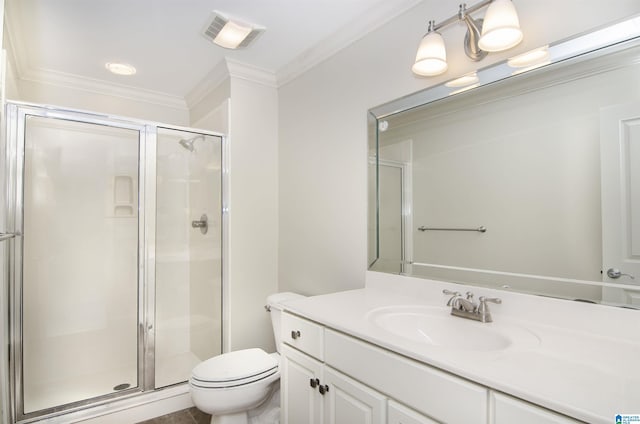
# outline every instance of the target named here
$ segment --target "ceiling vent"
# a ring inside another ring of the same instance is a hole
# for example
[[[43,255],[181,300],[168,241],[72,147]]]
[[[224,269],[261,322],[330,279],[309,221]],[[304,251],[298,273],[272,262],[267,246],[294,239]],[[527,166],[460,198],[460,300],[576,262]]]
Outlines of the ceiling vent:
[[[210,41],[225,48],[234,49],[245,48],[249,46],[261,33],[265,31],[265,28],[250,24],[230,18],[217,11],[213,11],[207,25],[204,29],[203,36]]]

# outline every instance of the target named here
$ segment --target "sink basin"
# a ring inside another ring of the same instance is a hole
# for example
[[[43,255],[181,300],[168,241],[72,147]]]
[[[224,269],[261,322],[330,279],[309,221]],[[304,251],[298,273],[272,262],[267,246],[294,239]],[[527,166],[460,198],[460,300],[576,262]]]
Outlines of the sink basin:
[[[451,316],[449,308],[433,306],[395,306],[375,309],[368,314],[368,319],[375,325],[387,332],[410,341],[443,348],[459,350],[476,351],[501,351],[517,346],[533,346],[539,344],[539,340],[536,335],[519,326],[496,323],[484,323],[457,317]]]

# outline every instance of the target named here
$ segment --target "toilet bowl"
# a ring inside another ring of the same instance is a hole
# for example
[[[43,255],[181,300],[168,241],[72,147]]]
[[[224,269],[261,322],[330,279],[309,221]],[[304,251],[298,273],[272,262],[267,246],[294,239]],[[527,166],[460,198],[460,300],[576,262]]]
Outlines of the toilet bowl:
[[[251,413],[264,404],[279,390],[280,367],[279,353],[268,354],[263,349],[253,348],[230,352],[209,359],[199,364],[193,369],[189,382],[190,393],[195,406],[202,411],[212,415],[212,424],[249,424]],[[280,343],[280,317],[283,303],[304,297],[294,293],[285,292],[272,295],[267,298],[267,309],[271,314],[271,320],[278,351]]]

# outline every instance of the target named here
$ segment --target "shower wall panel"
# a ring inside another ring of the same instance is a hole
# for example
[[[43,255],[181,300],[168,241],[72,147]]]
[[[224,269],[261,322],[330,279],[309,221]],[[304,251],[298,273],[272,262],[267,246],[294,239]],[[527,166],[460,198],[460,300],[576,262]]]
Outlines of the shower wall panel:
[[[190,226],[188,179],[188,152],[175,140],[166,143],[163,137],[159,137],[157,149],[156,208],[156,348],[155,352],[156,366],[156,386],[161,387],[175,383],[175,374],[184,374],[178,368],[189,369],[192,363],[188,347],[190,343],[189,320],[189,290],[191,253],[189,244]],[[186,365],[179,368],[171,358],[175,358]]]
[[[221,142],[219,138],[208,137],[198,147],[198,154],[191,157],[189,193],[190,193],[189,208],[196,217],[205,212],[208,217],[208,230],[206,234],[192,230],[190,234],[190,251],[192,255],[190,279],[190,309],[191,313],[190,332],[190,350],[202,361],[222,352],[221,338],[222,324],[222,302],[213,299],[220,299],[222,291],[222,240],[221,236],[222,226],[222,215],[221,211],[222,197]]]
[[[157,142],[157,173],[156,196],[157,207],[156,236],[156,356],[155,383],[158,388],[188,380],[192,368],[200,362],[221,353],[221,281],[221,215],[221,137],[206,136],[184,131],[159,128]],[[208,227],[206,233],[192,226],[192,222],[200,220],[203,214],[207,216]]]

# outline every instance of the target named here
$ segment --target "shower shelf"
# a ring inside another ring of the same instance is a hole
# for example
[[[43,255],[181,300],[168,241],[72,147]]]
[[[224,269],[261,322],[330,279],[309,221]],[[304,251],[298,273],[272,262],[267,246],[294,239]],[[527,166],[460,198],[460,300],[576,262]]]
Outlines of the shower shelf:
[[[114,217],[135,217],[136,215],[135,195],[134,186],[134,178],[128,175],[117,175],[113,177],[113,192],[112,215]]]

